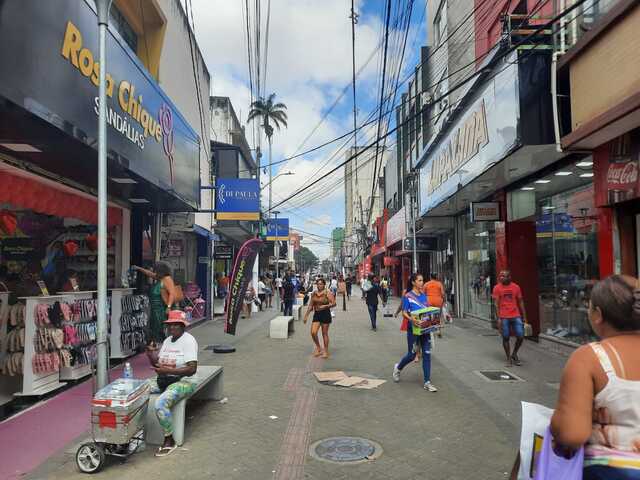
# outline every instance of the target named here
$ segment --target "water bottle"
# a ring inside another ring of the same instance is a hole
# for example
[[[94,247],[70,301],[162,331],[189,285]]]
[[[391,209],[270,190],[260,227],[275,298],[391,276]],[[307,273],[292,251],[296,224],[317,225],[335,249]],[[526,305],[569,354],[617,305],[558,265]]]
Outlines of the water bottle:
[[[123,374],[123,378],[129,379],[133,378],[133,369],[130,363],[128,362],[126,362],[124,368]]]

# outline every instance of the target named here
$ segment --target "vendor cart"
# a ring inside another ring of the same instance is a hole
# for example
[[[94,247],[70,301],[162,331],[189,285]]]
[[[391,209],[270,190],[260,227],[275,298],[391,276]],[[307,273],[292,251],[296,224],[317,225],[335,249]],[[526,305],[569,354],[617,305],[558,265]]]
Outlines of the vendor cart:
[[[93,441],[82,444],[78,449],[76,455],[76,463],[82,473],[95,473],[101,470],[106,460],[107,455],[119,457],[125,459],[137,451],[144,441],[144,433],[143,429],[150,392],[150,386],[148,381],[129,378],[119,378],[97,392],[92,399],[91,421]]]

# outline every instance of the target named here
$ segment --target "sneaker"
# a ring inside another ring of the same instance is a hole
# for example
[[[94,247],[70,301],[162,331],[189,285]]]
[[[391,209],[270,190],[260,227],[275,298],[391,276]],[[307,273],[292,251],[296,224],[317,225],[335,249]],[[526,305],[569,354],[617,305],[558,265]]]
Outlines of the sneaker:
[[[430,382],[426,382],[424,385],[424,389],[430,392],[436,392],[439,390]]]
[[[394,367],[392,377],[394,381],[396,383],[400,381],[400,372],[401,372],[398,368],[398,364],[395,364]]]

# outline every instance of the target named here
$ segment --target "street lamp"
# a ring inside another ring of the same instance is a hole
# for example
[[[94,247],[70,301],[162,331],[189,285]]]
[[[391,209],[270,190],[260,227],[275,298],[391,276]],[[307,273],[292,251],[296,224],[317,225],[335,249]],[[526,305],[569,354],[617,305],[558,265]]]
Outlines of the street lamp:
[[[279,277],[279,256],[277,251],[278,233],[278,224],[277,219],[278,215],[282,212],[275,210],[269,213],[273,213],[275,217],[275,229],[274,252],[274,257],[276,273],[276,277]],[[277,178],[277,176],[273,179]]]
[[[96,362],[96,372],[97,388],[101,389],[108,384],[107,327],[107,187],[107,151],[106,70],[106,39],[109,17],[112,0],[96,0],[99,34],[99,73],[98,138],[98,246],[97,257],[98,261],[97,284]]]
[[[266,184],[260,188],[261,191],[266,188],[270,186],[276,179],[282,176],[289,175],[293,175],[296,173],[289,171],[288,172],[284,172],[277,175]]]

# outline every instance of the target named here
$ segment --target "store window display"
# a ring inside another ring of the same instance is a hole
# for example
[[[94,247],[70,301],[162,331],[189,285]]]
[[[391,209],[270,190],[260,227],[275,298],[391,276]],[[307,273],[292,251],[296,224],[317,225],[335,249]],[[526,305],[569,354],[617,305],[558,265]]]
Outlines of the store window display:
[[[4,210],[5,216],[8,211],[15,220],[15,226],[7,229],[5,223],[0,223],[0,267],[6,271],[7,282],[11,284],[11,290],[19,296],[33,296],[41,294],[42,290],[38,282],[43,282],[50,293],[78,290],[94,290],[97,286],[97,241],[94,240],[96,227],[74,219],[58,217],[26,210]],[[113,288],[116,284],[115,227],[111,227],[108,240],[108,287]]]
[[[597,237],[598,231],[598,218],[595,203],[591,156],[558,169],[532,181],[509,194],[509,210],[510,220],[526,219],[535,221],[538,274],[538,289],[540,324],[540,333],[576,344],[587,343],[595,338],[588,320],[588,307],[592,287],[599,278],[599,266]]]
[[[479,317],[486,320],[491,320],[493,304],[491,293],[492,289],[495,284],[495,222],[480,222],[472,223],[466,215],[460,218],[463,233],[461,270],[462,274],[461,288],[466,289],[463,307],[465,313]]]

